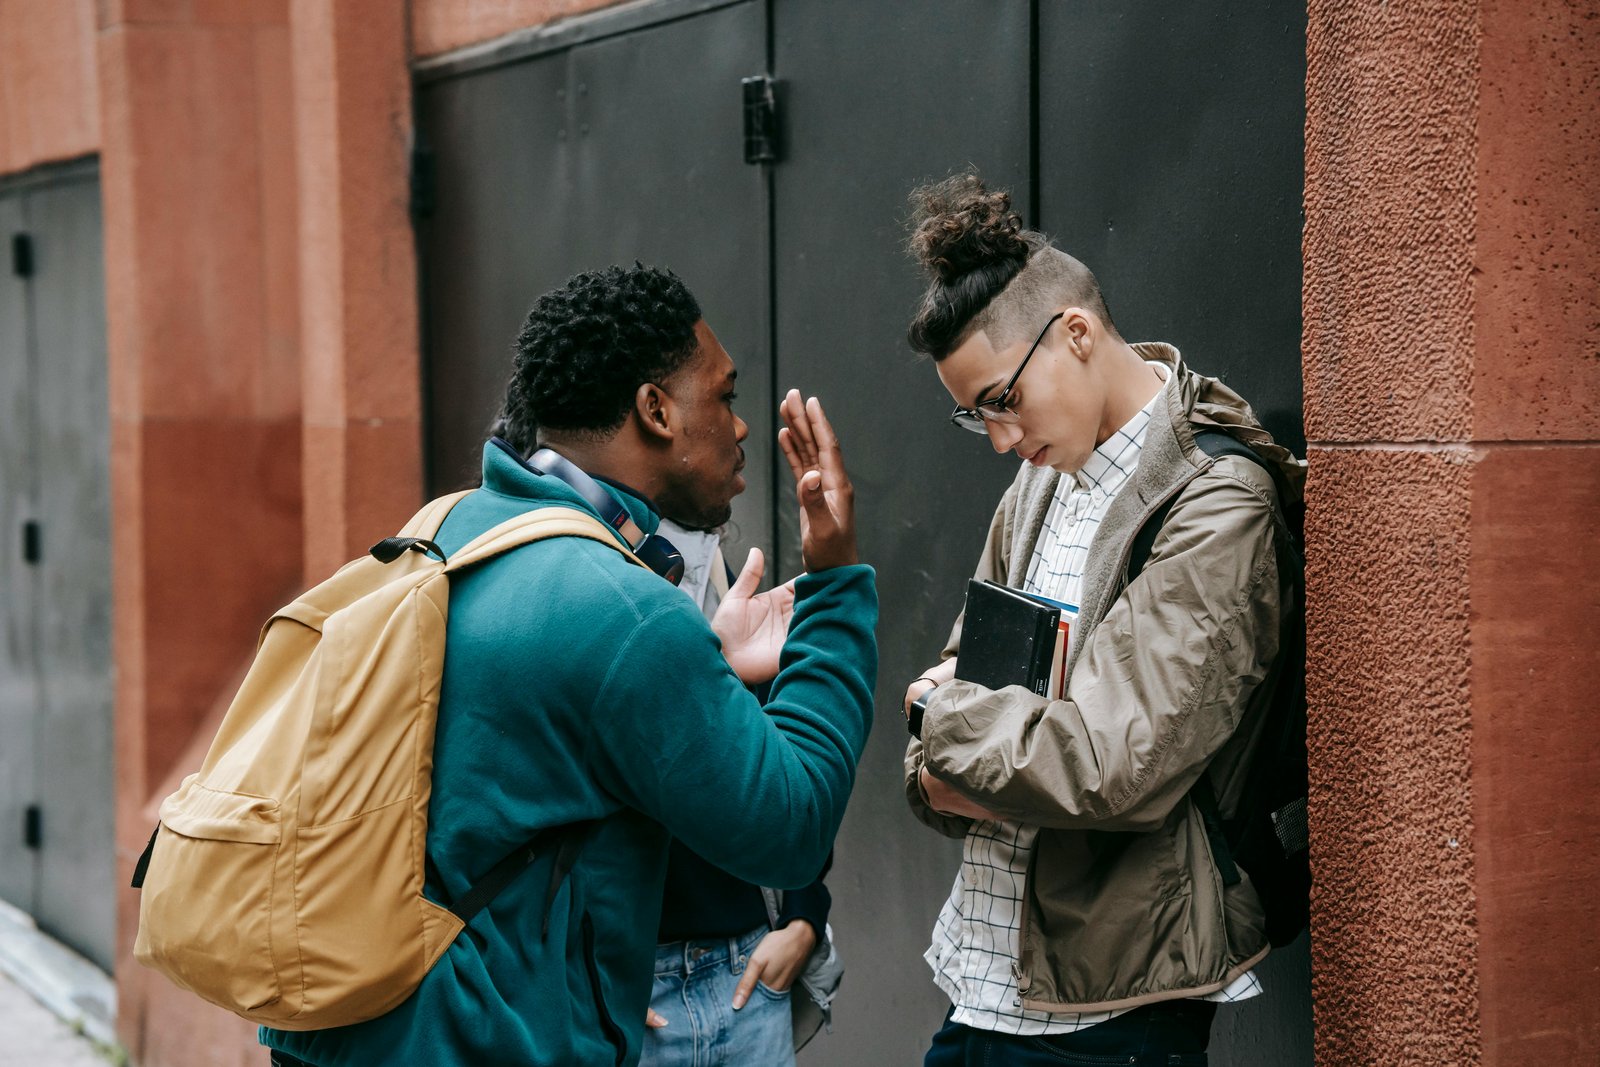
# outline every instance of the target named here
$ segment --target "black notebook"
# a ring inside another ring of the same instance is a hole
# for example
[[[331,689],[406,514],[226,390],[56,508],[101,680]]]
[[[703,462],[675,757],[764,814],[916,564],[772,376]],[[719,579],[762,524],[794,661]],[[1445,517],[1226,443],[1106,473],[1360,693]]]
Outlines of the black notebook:
[[[987,581],[970,580],[968,589],[955,677],[997,690],[1016,683],[1039,695],[1055,696],[1052,676],[1059,671],[1058,634],[1062,634],[1060,609],[1012,588]]]

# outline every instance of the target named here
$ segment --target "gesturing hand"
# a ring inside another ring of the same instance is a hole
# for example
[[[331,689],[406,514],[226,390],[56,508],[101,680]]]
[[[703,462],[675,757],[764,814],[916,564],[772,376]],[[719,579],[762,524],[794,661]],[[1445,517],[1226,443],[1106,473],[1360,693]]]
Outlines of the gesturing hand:
[[[857,563],[853,487],[845,470],[838,442],[818,400],[814,397],[802,403],[799,390],[790,390],[780,405],[780,415],[784,424],[777,439],[797,482],[796,493],[800,509],[801,552],[808,573]]]
[[[780,654],[793,612],[795,594],[792,580],[762,594],[755,593],[764,572],[764,557],[759,549],[752,548],[740,574],[720,603],[711,622],[711,627],[721,640],[726,660],[741,680],[748,684],[758,684],[772,679],[778,672]]]

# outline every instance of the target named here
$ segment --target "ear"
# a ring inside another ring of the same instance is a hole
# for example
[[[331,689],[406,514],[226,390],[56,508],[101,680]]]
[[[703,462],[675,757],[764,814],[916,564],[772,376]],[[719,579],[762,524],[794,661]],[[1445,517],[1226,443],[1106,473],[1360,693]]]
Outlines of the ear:
[[[1080,307],[1073,306],[1065,309],[1064,317],[1060,321],[1060,325],[1068,341],[1068,350],[1078,359],[1085,360],[1090,356],[1094,348],[1096,335],[1094,319],[1086,310]]]
[[[670,442],[675,436],[673,428],[676,418],[673,398],[654,383],[646,382],[639,386],[635,395],[635,412],[641,433],[663,443]]]

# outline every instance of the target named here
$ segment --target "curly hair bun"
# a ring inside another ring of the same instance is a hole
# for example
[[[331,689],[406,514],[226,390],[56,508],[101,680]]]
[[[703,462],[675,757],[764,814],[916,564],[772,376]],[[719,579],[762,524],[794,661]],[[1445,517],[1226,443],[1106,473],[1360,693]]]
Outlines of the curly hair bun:
[[[989,191],[979,176],[968,172],[919,189],[912,194],[913,217],[910,251],[928,275],[947,285],[973,271],[988,267],[1005,266],[1013,273],[1025,264],[1031,249],[1028,241],[1022,234],[1022,217],[1011,209],[1011,196],[1003,191]]]

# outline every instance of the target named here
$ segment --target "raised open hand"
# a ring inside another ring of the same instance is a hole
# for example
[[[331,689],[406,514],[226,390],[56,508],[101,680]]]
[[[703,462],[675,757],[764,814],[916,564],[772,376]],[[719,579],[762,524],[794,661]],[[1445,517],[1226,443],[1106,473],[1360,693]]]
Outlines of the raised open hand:
[[[800,516],[802,558],[809,573],[858,562],[852,486],[845,469],[838,441],[819,401],[814,397],[802,402],[799,391],[791,389],[780,404],[780,416],[784,424],[777,437],[796,481]]]
[[[711,627],[721,640],[725,658],[741,680],[748,684],[758,684],[776,677],[780,654],[793,612],[795,593],[792,580],[762,594],[755,593],[764,572],[764,558],[760,549],[752,548],[740,574],[720,603],[711,622]]]

